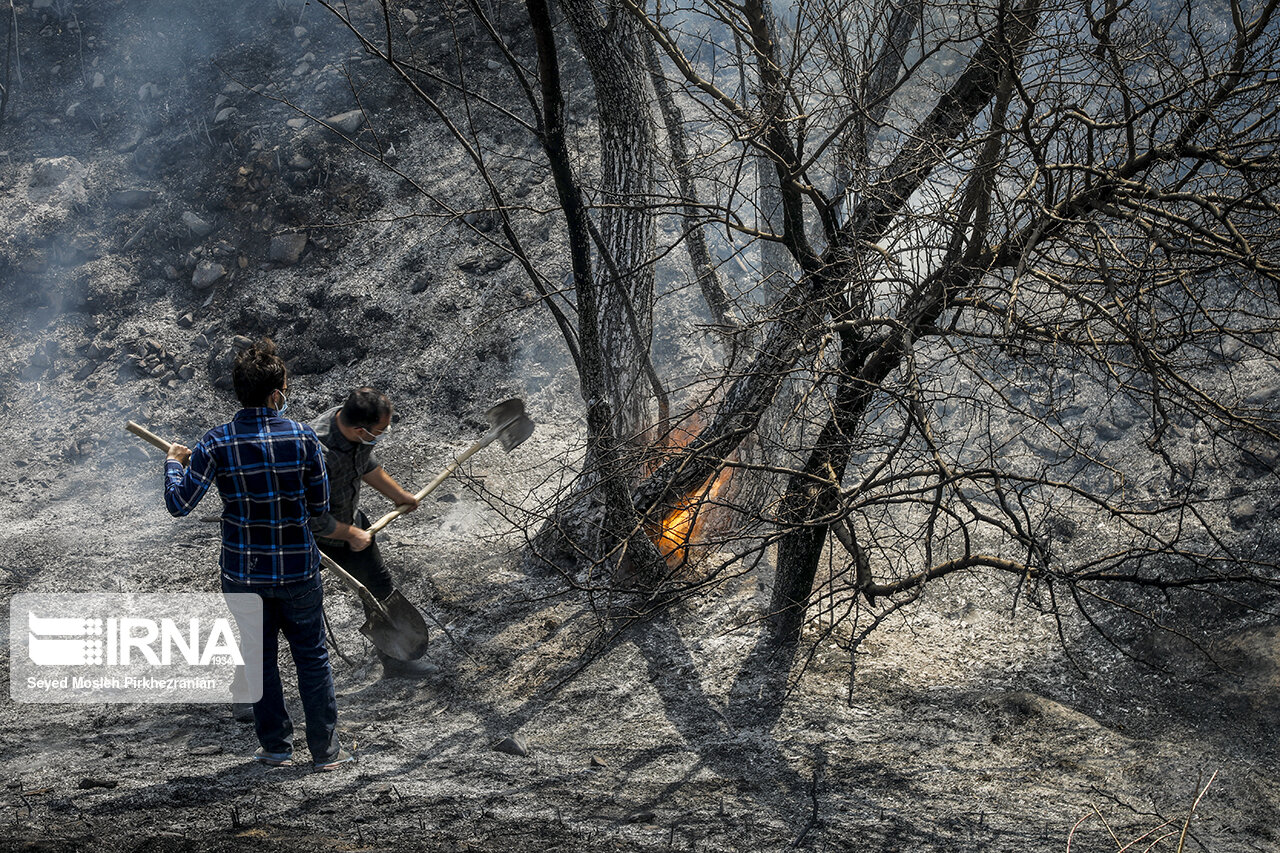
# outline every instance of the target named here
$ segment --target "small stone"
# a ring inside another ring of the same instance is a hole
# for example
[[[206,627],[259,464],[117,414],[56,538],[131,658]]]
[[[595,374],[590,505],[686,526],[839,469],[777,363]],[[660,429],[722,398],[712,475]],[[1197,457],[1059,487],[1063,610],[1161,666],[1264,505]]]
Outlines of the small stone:
[[[230,98],[224,94],[220,94],[216,96],[214,106],[215,112],[230,104]]]
[[[307,119],[303,118],[293,118],[286,121],[286,125],[293,130],[301,130],[305,128],[307,124]]]
[[[189,381],[195,376],[195,368],[190,365],[184,365],[179,368],[176,375],[181,381]]]
[[[232,339],[232,346],[237,350],[248,349],[254,342],[249,337],[242,335],[235,335]]]
[[[307,28],[300,25],[293,27],[293,36],[297,39],[301,40],[306,36],[308,32]]]
[[[513,736],[502,739],[493,745],[492,750],[520,757],[528,756],[529,750],[527,743],[521,738]]]
[[[93,361],[88,361],[77,370],[73,376],[76,381],[83,381],[95,372],[99,364]]]
[[[95,72],[92,78],[91,88],[98,89],[105,87],[105,75],[101,72]]]
[[[313,161],[306,157],[300,154],[294,154],[288,162],[289,168],[300,171],[310,169],[313,165]]]
[[[1093,429],[1101,439],[1108,441],[1116,441],[1124,436],[1129,425],[1124,425],[1118,424],[1109,419],[1103,419],[1093,424]]]
[[[217,744],[208,744],[194,747],[190,750],[190,754],[194,756],[209,756],[221,754],[224,751],[222,746]]]
[[[410,9],[405,8],[400,11],[400,15],[405,22],[410,25],[414,25],[418,23],[418,17],[416,13]]]
[[[214,226],[209,222],[201,217],[193,211],[187,210],[182,215],[182,220],[193,235],[202,238],[207,236],[214,230]]]
[[[88,778],[82,778],[78,784],[78,788],[83,790],[87,789],[100,788],[111,789],[117,787],[119,781],[112,779]]]
[[[590,760],[590,766],[593,768],[603,768],[608,766],[607,762],[599,756],[593,755]]]
[[[1251,499],[1239,499],[1232,502],[1229,507],[1229,517],[1232,525],[1238,529],[1250,527],[1256,521],[1258,514],[1256,506]]]
[[[502,69],[502,64],[495,60],[491,59],[486,61],[487,67],[492,71],[498,71]]]
[[[221,124],[233,118],[238,112],[236,108],[232,106],[227,106],[217,112],[214,121],[215,124]]]
[[[174,265],[170,264],[164,267],[163,273],[166,279],[171,281],[175,281],[179,279],[181,274],[179,270]]]
[[[300,77],[310,72],[311,68],[310,64],[306,62],[302,62],[294,69],[293,74],[294,77]]]
[[[115,191],[109,195],[107,201],[110,206],[119,208],[138,209],[148,207],[156,201],[158,193],[152,191],[132,189]]]
[[[297,263],[305,249],[308,240],[306,232],[296,232],[274,236],[271,242],[269,252],[269,261],[291,265]]]
[[[338,114],[330,117],[324,121],[327,126],[336,131],[348,135],[356,132],[364,123],[364,112],[358,109]]]
[[[140,86],[139,93],[139,100],[143,101],[152,100],[160,97],[161,91],[156,84],[149,82]]]
[[[191,328],[194,323],[194,316],[192,313],[188,312],[179,317],[176,322],[180,328]]]
[[[202,260],[197,263],[192,279],[192,285],[198,290],[204,290],[210,288],[227,274],[226,270],[221,264],[212,262],[208,260]]]
[[[210,348],[209,340],[205,334],[203,333],[196,335],[192,342],[192,347],[198,349],[206,350]]]
[[[652,823],[656,818],[656,813],[652,810],[642,810],[629,815],[625,820],[626,823]]]

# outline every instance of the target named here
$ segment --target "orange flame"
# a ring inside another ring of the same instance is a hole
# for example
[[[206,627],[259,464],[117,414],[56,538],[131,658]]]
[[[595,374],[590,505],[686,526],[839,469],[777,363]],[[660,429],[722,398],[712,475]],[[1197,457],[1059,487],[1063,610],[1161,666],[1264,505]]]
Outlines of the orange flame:
[[[724,493],[730,478],[732,469],[726,468],[698,488],[685,495],[666,516],[659,526],[652,527],[649,531],[650,536],[670,567],[679,565],[689,558],[692,546],[702,537],[716,508],[709,502]],[[695,415],[687,425],[674,429],[667,443],[674,448],[684,447],[694,439],[701,425]]]

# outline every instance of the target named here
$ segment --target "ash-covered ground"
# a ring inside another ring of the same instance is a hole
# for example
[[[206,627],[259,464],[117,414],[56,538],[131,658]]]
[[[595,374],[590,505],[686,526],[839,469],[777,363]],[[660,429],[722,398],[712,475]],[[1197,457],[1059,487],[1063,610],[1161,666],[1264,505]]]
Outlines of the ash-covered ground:
[[[1,846],[14,849],[842,850],[1096,850],[1176,848],[1233,851],[1280,848],[1280,629],[1237,608],[1200,616],[1197,637],[1217,661],[1154,634],[1138,666],[1068,620],[1062,635],[1053,619],[976,580],[932,585],[919,606],[877,630],[856,661],[830,645],[801,661],[770,655],[756,627],[770,579],[767,565],[598,647],[605,617],[552,573],[530,569],[521,558],[537,510],[562,484],[582,442],[581,400],[562,345],[515,264],[495,246],[464,160],[438,121],[415,107],[321,10],[298,2],[237,4],[237,13],[189,2],[17,2],[21,75],[0,131],[0,208],[8,225],[0,245],[3,407],[0,411],[0,584],[6,599],[19,592],[217,590],[217,526],[164,513],[158,453],[122,432],[129,417],[188,445],[236,409],[225,375],[237,344],[262,333],[275,337],[292,368],[290,414],[306,420],[366,382],[389,391],[401,416],[379,451],[389,471],[407,486],[420,486],[484,430],[483,410],[507,396],[522,396],[539,430],[509,457],[491,447],[381,539],[402,591],[453,636],[433,628],[431,678],[382,681],[351,594],[329,581],[342,738],[360,755],[356,767],[332,775],[252,764],[253,734],[221,705],[0,705]],[[552,203],[549,179],[533,166],[504,176],[526,205],[521,225],[537,234]],[[455,34],[445,13],[401,22],[444,62]],[[412,176],[426,196],[307,117],[319,118]],[[690,318],[686,344],[671,357],[696,362],[706,342]],[[516,156],[520,138],[495,128],[488,142]],[[508,736],[528,745],[523,757],[492,749]],[[1274,507],[1255,506],[1248,521],[1274,524]],[[367,493],[371,516],[387,507]]]

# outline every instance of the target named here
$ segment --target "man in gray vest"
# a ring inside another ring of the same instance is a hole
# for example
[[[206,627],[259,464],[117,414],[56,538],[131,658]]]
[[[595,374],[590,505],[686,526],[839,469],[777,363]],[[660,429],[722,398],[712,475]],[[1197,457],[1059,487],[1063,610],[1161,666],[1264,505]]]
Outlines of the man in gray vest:
[[[321,414],[310,424],[322,445],[330,483],[329,511],[312,519],[311,528],[320,549],[367,587],[380,601],[393,591],[394,584],[381,556],[375,537],[366,530],[371,522],[358,507],[361,482],[368,484],[398,506],[407,506],[409,512],[418,507],[418,500],[385,471],[374,455],[374,447],[390,425],[393,412],[392,404],[386,395],[370,387],[360,387],[351,391],[344,403]],[[428,676],[435,668],[424,661],[401,661],[379,652],[384,677],[416,678]]]

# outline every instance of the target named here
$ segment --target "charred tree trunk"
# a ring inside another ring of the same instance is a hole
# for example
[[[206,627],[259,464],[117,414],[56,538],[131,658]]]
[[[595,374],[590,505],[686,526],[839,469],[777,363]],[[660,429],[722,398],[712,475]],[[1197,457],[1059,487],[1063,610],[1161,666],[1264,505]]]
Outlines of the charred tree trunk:
[[[606,22],[595,3],[588,0],[565,0],[562,4],[593,79],[598,109],[601,152],[600,222],[601,250],[608,255],[609,263],[597,265],[595,286],[598,296],[594,315],[581,312],[580,322],[598,324],[602,355],[607,365],[604,393],[612,409],[613,433],[624,445],[638,441],[650,425],[651,377],[647,370],[653,323],[654,276],[652,267],[655,227],[651,204],[654,179],[655,129],[645,82],[648,76],[638,22],[631,16],[617,11]]]

